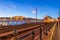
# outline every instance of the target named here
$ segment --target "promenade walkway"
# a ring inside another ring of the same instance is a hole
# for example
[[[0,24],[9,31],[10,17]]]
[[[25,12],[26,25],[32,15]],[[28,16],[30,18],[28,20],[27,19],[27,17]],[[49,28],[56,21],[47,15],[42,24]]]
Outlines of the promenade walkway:
[[[55,31],[54,32],[53,39],[51,40],[60,40],[60,22],[59,22],[56,27]]]

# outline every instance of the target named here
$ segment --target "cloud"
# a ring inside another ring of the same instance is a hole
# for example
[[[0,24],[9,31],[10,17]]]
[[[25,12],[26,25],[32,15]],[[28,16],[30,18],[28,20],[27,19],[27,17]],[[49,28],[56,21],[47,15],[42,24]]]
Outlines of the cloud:
[[[14,9],[17,9],[16,5],[11,1],[10,2],[10,7]]]
[[[16,12],[20,12],[20,10],[13,1],[10,0],[9,3],[10,3],[9,7],[12,9],[18,11]]]
[[[17,7],[13,4],[11,4],[11,7],[15,9],[17,9]]]

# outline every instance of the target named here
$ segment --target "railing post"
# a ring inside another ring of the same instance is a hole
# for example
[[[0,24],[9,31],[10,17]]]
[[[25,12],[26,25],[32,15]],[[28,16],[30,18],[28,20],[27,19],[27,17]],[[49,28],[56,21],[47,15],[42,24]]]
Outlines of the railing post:
[[[42,40],[42,26],[40,26],[40,40]]]
[[[44,25],[44,29],[43,33],[45,34],[46,30],[45,32],[45,27]]]
[[[32,40],[34,40],[34,35],[35,33],[33,28],[32,33]]]
[[[50,31],[50,25],[52,24],[48,25],[49,27],[48,26],[48,31]]]
[[[2,40],[1,37],[0,40]]]
[[[14,31],[14,40],[17,40],[17,35],[18,33],[16,29]]]
[[[18,37],[17,39],[20,40],[22,39]]]
[[[47,30],[47,26],[46,24],[46,29],[44,30],[46,30],[45,34],[48,35]]]

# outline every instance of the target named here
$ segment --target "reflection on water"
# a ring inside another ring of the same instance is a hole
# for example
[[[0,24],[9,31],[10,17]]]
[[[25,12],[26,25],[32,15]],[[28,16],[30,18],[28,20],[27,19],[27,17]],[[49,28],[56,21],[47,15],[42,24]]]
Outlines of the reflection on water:
[[[27,22],[23,21],[19,21],[15,22],[17,21],[11,22],[13,21],[5,22],[7,21],[3,22],[5,21],[0,21],[0,25],[3,26],[10,25],[14,25],[25,24]]]
[[[24,21],[19,21],[11,20],[13,21],[9,20],[0,20],[0,26],[12,25],[18,25],[28,23],[36,23],[36,20],[27,21],[23,20]],[[43,22],[41,20],[37,20],[37,22]]]

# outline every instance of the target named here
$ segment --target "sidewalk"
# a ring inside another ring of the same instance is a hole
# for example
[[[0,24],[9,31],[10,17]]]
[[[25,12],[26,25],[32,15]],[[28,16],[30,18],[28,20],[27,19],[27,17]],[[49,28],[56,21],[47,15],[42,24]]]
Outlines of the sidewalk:
[[[56,22],[52,29],[48,32],[48,35],[44,35],[43,38],[43,40],[52,40],[52,36],[53,36],[56,25]]]
[[[60,23],[56,28],[55,32],[54,33],[53,40],[60,40]]]

